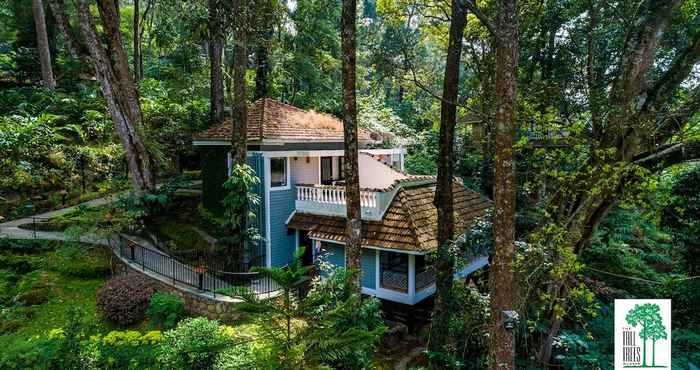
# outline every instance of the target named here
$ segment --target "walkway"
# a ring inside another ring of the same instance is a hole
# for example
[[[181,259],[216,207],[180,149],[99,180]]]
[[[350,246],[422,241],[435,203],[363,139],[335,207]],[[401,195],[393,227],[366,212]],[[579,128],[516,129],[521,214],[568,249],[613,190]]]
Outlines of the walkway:
[[[116,235],[104,236],[93,234],[85,234],[80,237],[79,241],[108,247],[123,262],[135,270],[139,270],[153,278],[182,290],[187,290],[192,292],[194,287],[199,287],[199,273],[195,272],[193,267],[182,263],[161,251],[148,241],[142,238],[133,236],[127,236],[129,240],[134,240],[137,244],[133,258],[127,247],[119,248],[121,242]],[[0,238],[17,239],[35,239],[64,241],[68,239],[65,233],[52,231],[36,231],[24,229],[18,226],[32,223],[36,219],[51,219],[68,213],[79,206],[98,206],[110,203],[116,200],[115,196],[102,197],[70,207],[23,218],[0,224]],[[222,299],[226,297],[215,293],[217,289],[232,287],[230,284],[205,272],[202,282],[202,289],[206,292],[196,292],[197,294],[210,298]],[[247,286],[260,298],[267,298],[277,294],[278,287],[266,279],[251,279]]]

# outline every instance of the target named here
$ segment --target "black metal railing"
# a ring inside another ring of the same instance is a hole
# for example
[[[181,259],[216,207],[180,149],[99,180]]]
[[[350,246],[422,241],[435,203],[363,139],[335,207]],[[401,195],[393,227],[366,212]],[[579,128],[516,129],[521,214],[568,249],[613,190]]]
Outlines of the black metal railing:
[[[144,246],[135,241],[120,235],[118,239],[118,247],[113,249],[123,258],[145,271],[150,271],[160,275],[174,283],[183,284],[203,292],[209,292],[215,295],[227,295],[225,291],[237,291],[244,289],[258,296],[266,295],[279,290],[278,284],[273,280],[257,272],[231,272],[223,271],[206,264],[191,265],[182,262],[173,257],[155,249]]]

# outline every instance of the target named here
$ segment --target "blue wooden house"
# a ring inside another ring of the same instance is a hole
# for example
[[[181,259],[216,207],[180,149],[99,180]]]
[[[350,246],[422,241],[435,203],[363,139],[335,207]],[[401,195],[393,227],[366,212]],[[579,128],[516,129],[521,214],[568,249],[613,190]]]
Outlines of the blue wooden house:
[[[343,180],[343,127],[341,121],[330,115],[304,110],[269,99],[261,99],[252,104],[248,112],[248,161],[261,180],[257,189],[262,201],[254,211],[257,216],[255,221],[262,238],[262,259],[267,266],[282,266],[289,263],[296,248],[306,246],[305,263],[310,264],[322,258],[336,266],[344,266],[345,191]],[[416,304],[435,292],[435,274],[428,261],[427,255],[436,249],[436,233],[437,215],[433,202],[435,191],[435,178],[430,176],[412,176],[404,172],[405,149],[401,148],[376,148],[380,143],[377,136],[361,129],[359,135],[360,147],[359,162],[363,226],[362,277],[362,293],[405,304]],[[224,193],[222,186],[231,168],[230,154],[231,122],[224,122],[196,135],[193,142],[201,151],[203,160],[203,201],[206,208],[215,211],[220,208]],[[491,205],[490,201],[457,182],[453,188],[457,233],[463,233],[476,217],[482,216]],[[470,256],[457,275],[463,277],[488,264],[488,255]]]

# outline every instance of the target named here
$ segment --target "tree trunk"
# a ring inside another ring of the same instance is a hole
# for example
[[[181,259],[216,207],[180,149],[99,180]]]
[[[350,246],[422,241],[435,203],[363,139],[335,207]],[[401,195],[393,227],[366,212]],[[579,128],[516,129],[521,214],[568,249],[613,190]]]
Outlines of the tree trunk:
[[[491,369],[515,369],[514,354],[515,347],[513,330],[507,330],[504,325],[504,311],[515,311],[516,300],[518,292],[513,265],[515,253],[516,173],[514,147],[516,140],[516,114],[518,37],[517,0],[501,0],[500,5],[498,22],[496,54],[496,89],[497,109],[495,119],[495,165],[494,188],[493,234],[495,254],[492,263],[490,274],[491,296],[491,318],[489,344],[489,364]]]
[[[246,164],[247,148],[247,102],[246,81],[245,77],[247,64],[247,36],[244,32],[240,32],[237,37],[234,43],[233,68],[233,95],[232,118],[233,123],[232,140],[232,162],[238,164]]]
[[[217,123],[224,120],[224,95],[222,65],[223,35],[221,24],[221,14],[220,3],[216,0],[209,0],[208,2],[210,39],[208,43],[210,60],[210,119],[212,123]]]
[[[356,0],[342,0],[342,27],[341,32],[342,54],[343,117],[344,137],[344,174],[346,190],[346,208],[347,212],[345,254],[346,269],[360,270],[361,248],[362,237],[361,232],[361,219],[360,186],[358,156],[358,131],[356,93],[356,23],[357,11]],[[360,291],[360,276],[358,272],[355,276],[355,283]]]
[[[52,69],[51,57],[45,19],[43,4],[41,0],[32,0],[32,5],[37,41],[37,49],[39,56],[41,68],[43,86],[51,90],[55,90],[56,84]]]
[[[59,29],[65,39],[69,53],[73,59],[83,59],[84,55],[82,47],[74,34],[69,22],[68,17],[65,11],[65,5],[62,0],[49,0],[48,3],[54,18]]]
[[[102,45],[102,38],[98,36],[92,15],[85,0],[77,0],[76,2],[81,28],[91,56],[91,63],[100,82],[102,92],[105,98],[118,135],[123,144],[134,190],[138,195],[155,190],[155,183],[154,160],[142,137],[144,131],[142,114],[136,88],[131,78],[119,28],[118,9],[113,0],[99,0],[98,5],[106,39],[108,44],[106,48]]]
[[[248,30],[247,22],[243,21],[235,28],[234,35],[235,38],[233,48],[233,79],[232,118],[232,130],[231,147],[232,163],[235,165],[247,165],[247,108],[246,73],[248,58],[247,48]],[[247,232],[247,223],[248,205],[247,202],[241,209],[242,214],[237,217],[240,222],[238,229],[242,233]],[[234,12],[237,14],[245,14],[248,3],[244,0],[239,0],[234,2]],[[232,246],[237,249],[236,254],[240,256],[244,255],[247,238],[239,238],[239,244]],[[248,194],[240,194],[241,198],[245,198]]]
[[[268,30],[260,41],[256,51],[256,83],[254,101],[265,97],[268,95],[268,76],[269,68],[268,45],[269,41],[272,36],[272,29]]]
[[[435,262],[436,272],[436,296],[429,345],[430,350],[436,352],[445,352],[445,346],[450,339],[449,327],[454,305],[452,291],[454,276],[454,257],[451,252],[451,245],[454,240],[454,214],[453,183],[454,151],[456,116],[456,104],[458,96],[459,72],[463,35],[466,24],[466,10],[459,0],[452,0],[451,19],[442,94],[440,122],[439,155],[437,173],[437,182],[434,200],[434,204],[437,210],[437,258]],[[435,368],[441,364],[433,364]]]
[[[133,19],[133,60],[134,80],[137,82],[141,80],[142,76],[141,46],[140,17],[140,0],[134,0]]]

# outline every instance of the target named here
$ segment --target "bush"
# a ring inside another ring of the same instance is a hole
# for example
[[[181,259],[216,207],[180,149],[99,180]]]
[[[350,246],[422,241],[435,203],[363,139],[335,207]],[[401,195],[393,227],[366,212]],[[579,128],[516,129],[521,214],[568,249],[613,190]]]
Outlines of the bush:
[[[168,329],[173,328],[182,318],[184,314],[184,301],[176,295],[164,293],[155,293],[151,298],[146,314],[150,320],[150,324]]]
[[[39,305],[47,302],[49,298],[48,289],[44,288],[39,288],[37,289],[33,289],[29,291],[19,293],[16,298],[16,301],[24,306],[28,306]]]
[[[97,293],[97,307],[104,316],[109,320],[123,326],[137,323],[143,320],[149,302],[155,291],[148,279],[144,276],[137,274],[128,274],[111,278]]]
[[[92,247],[85,244],[81,244],[72,242],[68,242],[56,250],[55,254],[50,258],[50,268],[64,275],[80,278],[97,278],[109,276],[111,269],[106,253],[104,249]]]
[[[245,342],[244,343],[236,344],[221,352],[217,358],[214,369],[218,370],[227,370],[250,369],[255,368],[255,357],[251,343]]]
[[[17,253],[30,254],[36,254],[46,252],[54,249],[57,244],[55,241],[41,240],[22,240],[4,239],[0,239],[0,250]]]
[[[233,342],[231,337],[227,335],[217,321],[211,321],[203,317],[182,320],[177,327],[164,333],[160,352],[158,358],[165,368],[172,369],[212,369],[220,353]]]
[[[12,288],[18,277],[10,270],[0,269],[0,306],[5,305],[11,301],[12,297]]]

